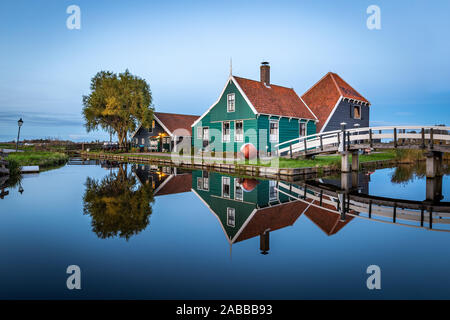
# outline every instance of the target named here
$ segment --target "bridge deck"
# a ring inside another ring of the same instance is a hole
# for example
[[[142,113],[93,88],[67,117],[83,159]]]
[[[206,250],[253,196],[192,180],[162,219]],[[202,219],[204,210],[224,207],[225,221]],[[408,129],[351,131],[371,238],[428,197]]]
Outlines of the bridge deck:
[[[324,153],[330,153],[340,151],[350,151],[370,148],[381,149],[419,149],[442,152],[450,152],[450,127],[410,127],[378,127],[353,129],[320,133],[287,141],[279,144],[274,147],[278,149],[279,156],[288,157],[310,156]]]

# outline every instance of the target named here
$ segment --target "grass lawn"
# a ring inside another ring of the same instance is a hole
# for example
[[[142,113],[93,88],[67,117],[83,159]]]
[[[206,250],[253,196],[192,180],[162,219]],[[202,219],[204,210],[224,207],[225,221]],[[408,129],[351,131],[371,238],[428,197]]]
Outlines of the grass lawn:
[[[26,152],[13,153],[9,154],[7,158],[8,161],[12,161],[16,163],[19,167],[24,166],[38,165],[41,167],[47,167],[54,166],[65,163],[68,159],[68,156],[66,154],[57,152],[37,151],[28,151],[30,152],[24,151]]]

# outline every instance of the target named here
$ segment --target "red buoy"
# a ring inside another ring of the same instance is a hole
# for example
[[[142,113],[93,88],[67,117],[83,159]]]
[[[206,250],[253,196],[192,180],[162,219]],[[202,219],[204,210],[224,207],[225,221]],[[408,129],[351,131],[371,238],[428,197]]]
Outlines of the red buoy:
[[[254,145],[250,143],[245,143],[247,144],[242,145],[240,149],[240,150],[243,154],[245,159],[251,160],[256,158],[257,154],[257,150]]]

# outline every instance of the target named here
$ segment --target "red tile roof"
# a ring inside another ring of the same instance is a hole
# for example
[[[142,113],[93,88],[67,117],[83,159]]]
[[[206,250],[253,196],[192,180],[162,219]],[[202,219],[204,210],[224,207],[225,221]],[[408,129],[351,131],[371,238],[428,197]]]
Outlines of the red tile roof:
[[[332,235],[337,233],[339,231],[347,224],[353,219],[353,216],[347,216],[345,221],[340,221],[340,214],[328,211],[323,208],[318,207],[310,206],[304,214],[324,232],[328,235]],[[323,204],[323,207],[334,210],[337,210],[332,205]],[[318,204],[316,201],[314,204]]]
[[[155,195],[156,196],[181,193],[188,192],[191,190],[192,186],[192,175],[190,174],[180,174],[182,175],[177,175],[170,177],[169,176],[170,180],[160,189],[158,191]]]
[[[177,129],[184,129],[191,133],[191,126],[200,116],[192,115],[178,114],[170,113],[154,112],[155,116],[163,123],[165,127],[173,133]]]
[[[287,117],[291,117],[307,119],[317,119],[314,115],[302,101],[292,88],[288,88],[272,84],[268,86],[261,82],[234,76],[234,78],[237,82],[258,113],[278,115]]]
[[[353,88],[338,75],[335,73],[329,72],[303,95],[302,96],[303,100],[319,119],[319,123],[317,125],[317,132],[321,132],[320,131],[333,110],[338,100],[341,96],[345,98],[358,100],[370,104],[368,100],[366,99]]]
[[[295,222],[306,208],[308,206],[304,202],[294,201],[271,207],[259,209],[236,240],[235,242],[242,241],[263,234],[268,228],[272,231],[280,229],[294,224]]]

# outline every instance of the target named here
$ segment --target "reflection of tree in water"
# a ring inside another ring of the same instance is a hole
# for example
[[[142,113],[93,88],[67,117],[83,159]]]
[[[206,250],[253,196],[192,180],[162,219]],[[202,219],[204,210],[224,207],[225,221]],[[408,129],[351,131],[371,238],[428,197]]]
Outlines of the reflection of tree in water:
[[[391,177],[391,182],[399,184],[403,184],[405,185],[409,182],[413,180],[414,176],[418,178],[420,178],[424,177],[425,173],[425,167],[423,163],[417,163],[413,165],[400,165],[396,167],[394,172]]]
[[[136,187],[136,180],[130,171],[128,174],[126,164],[121,164],[117,172],[112,172],[100,181],[88,177],[85,184],[86,188],[83,199],[84,203],[83,213],[91,216],[93,230],[99,238],[108,238],[118,236],[127,240],[132,236],[137,234],[146,228],[149,222],[149,217],[152,212],[150,203],[153,202],[153,193],[150,184]]]
[[[412,182],[414,178],[426,178],[426,165],[425,161],[421,161],[414,164],[408,165],[400,165],[396,167],[394,172],[391,177],[391,182],[401,184],[407,184],[408,182]],[[450,174],[450,169],[444,161],[442,168],[442,174]]]

